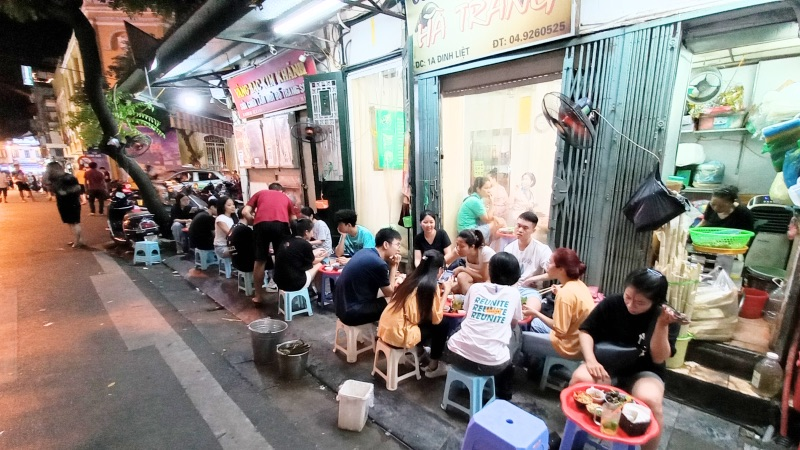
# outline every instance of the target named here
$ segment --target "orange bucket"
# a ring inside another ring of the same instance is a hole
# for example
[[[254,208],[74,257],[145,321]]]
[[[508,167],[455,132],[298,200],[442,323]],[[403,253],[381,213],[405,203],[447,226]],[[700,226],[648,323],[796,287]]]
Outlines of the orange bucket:
[[[746,287],[742,289],[745,296],[743,303],[739,313],[739,317],[751,319],[757,319],[762,317],[763,310],[769,297],[768,293],[762,290]]]

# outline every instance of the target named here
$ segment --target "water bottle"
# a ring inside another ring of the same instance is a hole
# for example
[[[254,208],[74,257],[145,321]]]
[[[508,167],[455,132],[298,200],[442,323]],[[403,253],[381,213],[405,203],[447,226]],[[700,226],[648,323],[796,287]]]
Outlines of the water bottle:
[[[771,398],[778,394],[781,391],[783,378],[783,370],[780,365],[779,356],[775,353],[769,352],[763,359],[756,364],[752,377],[751,383],[756,390],[764,397]]]

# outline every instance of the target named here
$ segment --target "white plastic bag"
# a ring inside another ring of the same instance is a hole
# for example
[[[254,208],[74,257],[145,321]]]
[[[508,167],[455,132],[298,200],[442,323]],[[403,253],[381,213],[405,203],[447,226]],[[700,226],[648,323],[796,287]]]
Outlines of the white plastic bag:
[[[695,339],[704,340],[726,341],[732,338],[738,321],[738,289],[728,274],[722,268],[718,267],[709,274],[704,276],[697,290],[692,317],[692,322],[689,326],[689,332],[695,335]]]

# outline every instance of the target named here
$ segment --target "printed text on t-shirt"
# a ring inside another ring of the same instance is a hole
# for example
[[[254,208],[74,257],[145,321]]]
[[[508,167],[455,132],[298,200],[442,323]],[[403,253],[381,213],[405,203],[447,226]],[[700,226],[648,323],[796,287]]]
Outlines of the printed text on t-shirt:
[[[471,317],[477,320],[498,323],[503,323],[510,302],[506,300],[491,300],[478,296],[475,300],[475,304],[471,310]]]

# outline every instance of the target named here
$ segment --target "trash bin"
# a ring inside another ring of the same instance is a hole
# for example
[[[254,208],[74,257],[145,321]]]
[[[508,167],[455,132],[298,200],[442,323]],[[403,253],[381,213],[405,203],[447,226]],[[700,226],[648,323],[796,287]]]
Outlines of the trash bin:
[[[310,347],[309,345],[300,340],[292,340],[281,343],[277,346],[276,351],[278,363],[279,377],[286,379],[299,379],[305,374]]]
[[[688,333],[677,337],[675,345],[676,349],[675,355],[667,359],[666,364],[666,368],[679,368],[683,366],[685,361],[686,354],[688,347],[689,343],[692,339],[695,336],[690,333]]]
[[[276,348],[282,339],[288,324],[282,321],[266,318],[256,320],[247,325],[250,331],[254,363],[261,364],[272,362],[275,360]]]
[[[345,430],[356,431],[360,432],[366,423],[368,416],[369,408],[374,406],[374,388],[373,384],[352,380],[347,380],[342,384],[337,395],[337,401],[339,402],[338,427]]]

